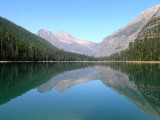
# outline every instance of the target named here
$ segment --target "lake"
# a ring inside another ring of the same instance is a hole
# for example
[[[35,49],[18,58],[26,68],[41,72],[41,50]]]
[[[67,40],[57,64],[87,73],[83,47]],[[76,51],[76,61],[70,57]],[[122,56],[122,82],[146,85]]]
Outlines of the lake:
[[[160,120],[160,64],[147,64],[125,63],[69,63],[1,63],[0,66],[0,120]]]

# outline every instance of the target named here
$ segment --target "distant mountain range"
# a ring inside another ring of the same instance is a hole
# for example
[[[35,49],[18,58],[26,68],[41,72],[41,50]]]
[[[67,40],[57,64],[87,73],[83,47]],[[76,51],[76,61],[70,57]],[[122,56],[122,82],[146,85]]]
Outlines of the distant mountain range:
[[[130,52],[131,54],[132,52],[132,57],[128,57],[124,58],[129,52],[126,52],[124,56],[117,56],[116,54],[116,59],[113,58],[113,54],[119,53],[126,50],[127,48],[130,49],[130,43],[134,43],[137,39],[142,38],[144,39],[148,33],[147,31],[150,31],[154,29],[157,29],[158,26],[160,26],[159,21],[154,24],[156,25],[149,25],[150,21],[160,16],[160,5],[157,5],[142,12],[141,15],[136,18],[127,25],[121,29],[116,31],[111,35],[107,37],[99,44],[87,41],[81,40],[77,38],[76,38],[64,31],[61,31],[55,34],[51,33],[53,32],[47,31],[42,29],[38,31],[37,35],[43,38],[49,42],[53,45],[65,51],[73,52],[74,53],[78,53],[90,56],[101,57],[108,57],[112,56],[109,60],[159,60],[160,55],[156,55],[156,57],[152,57],[151,55],[147,55],[147,57],[140,55],[140,54],[144,54],[147,50],[143,51],[139,51],[139,53],[135,53],[135,51],[139,48],[135,48]],[[153,52],[158,50],[158,48],[154,48],[157,49],[149,52]],[[138,43],[136,44],[140,47],[143,46]],[[137,54],[138,57],[136,57],[133,54]],[[151,45],[148,43],[144,43],[142,44],[147,44]],[[144,27],[148,28],[144,30]],[[158,42],[157,42],[155,46],[157,46]],[[153,36],[149,38],[153,38]],[[133,59],[134,57],[137,59]],[[155,54],[157,53],[152,53]]]
[[[126,50],[131,42],[135,42],[135,40],[140,32],[141,32],[142,28],[151,20],[159,16],[160,16],[160,5],[158,5],[146,10],[142,12],[140,16],[139,16],[135,19],[132,21],[127,25],[121,29],[115,32],[111,35],[105,38],[104,39],[100,44],[97,51],[95,56],[98,57],[103,57],[112,55],[112,54],[121,52],[122,50]],[[153,26],[152,28],[154,28]]]
[[[0,17],[0,61],[79,61],[112,60],[135,61],[160,61],[160,5],[158,5],[146,10],[139,16],[127,25],[121,29],[115,32],[111,35],[105,38],[100,44],[78,39],[75,37],[64,31],[59,32],[54,34],[52,32],[42,29],[38,31],[37,35],[34,34],[4,18]],[[101,58],[94,58],[99,57]]]
[[[0,61],[73,61],[90,60],[92,59],[93,61],[93,57],[91,57],[74,53],[64,51],[56,47],[47,41],[40,37],[15,24],[8,20],[4,18],[0,17]],[[83,49],[87,51],[85,48],[81,48]]]
[[[49,42],[53,45],[59,48],[64,50],[65,51],[76,53],[82,54],[90,56],[94,56],[96,51],[97,51],[98,45],[98,43],[88,42],[90,41],[81,40],[71,35],[64,31],[61,31],[55,34],[52,33],[52,32],[42,29],[38,31],[37,35],[40,37],[41,37]]]

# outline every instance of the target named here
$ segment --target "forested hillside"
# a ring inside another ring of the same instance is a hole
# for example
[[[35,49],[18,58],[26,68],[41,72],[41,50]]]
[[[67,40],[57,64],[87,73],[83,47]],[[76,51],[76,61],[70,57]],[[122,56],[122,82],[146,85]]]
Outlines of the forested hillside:
[[[109,57],[105,57],[101,59],[106,60],[116,60],[133,61],[159,61],[160,59],[160,17],[156,17],[149,22],[148,23],[142,30],[139,34],[135,42],[134,43],[130,43],[129,47],[125,50],[119,53],[114,54]]]
[[[95,58],[94,57],[90,57],[83,55],[66,52],[55,47],[51,44],[45,40],[41,38],[19,26],[1,17],[0,18],[0,61],[43,61],[51,61],[49,60],[58,61],[72,61],[91,60],[95,60]]]

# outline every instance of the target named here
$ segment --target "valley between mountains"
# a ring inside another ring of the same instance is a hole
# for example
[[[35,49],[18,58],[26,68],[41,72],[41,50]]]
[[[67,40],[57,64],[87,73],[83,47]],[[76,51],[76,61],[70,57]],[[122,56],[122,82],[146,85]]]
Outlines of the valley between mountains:
[[[0,17],[0,61],[100,61],[98,60],[105,61],[160,61],[160,5],[157,5],[142,12],[139,16],[129,23],[124,27],[116,31],[112,34],[103,39],[101,43],[96,43],[84,40],[80,40],[80,39],[73,36],[65,31],[61,31],[56,33],[52,33],[51,31],[42,29],[35,34],[32,33],[21,27],[2,17]]]

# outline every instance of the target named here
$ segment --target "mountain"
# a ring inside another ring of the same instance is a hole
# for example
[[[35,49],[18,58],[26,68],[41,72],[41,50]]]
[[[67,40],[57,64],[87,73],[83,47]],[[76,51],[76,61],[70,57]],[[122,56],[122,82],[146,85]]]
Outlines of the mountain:
[[[130,43],[129,47],[125,50],[119,53],[114,54],[109,57],[105,57],[106,60],[115,60],[132,61],[160,61],[160,16],[155,15],[153,19],[152,19],[145,25],[137,36],[138,36],[134,43]]]
[[[143,40],[147,39],[160,38],[160,9],[159,12],[159,16],[155,15],[157,16],[155,17],[146,24],[138,35],[137,39],[141,41],[145,41]]]
[[[139,16],[135,19],[132,21],[127,25],[121,29],[117,31],[111,35],[105,38],[104,39],[100,44],[97,51],[95,56],[98,57],[102,57],[109,56],[115,53],[118,53],[128,48],[130,42],[135,42],[135,40],[137,37],[137,36],[142,29],[149,21],[155,17],[156,17],[160,14],[159,9],[160,9],[160,5],[158,5],[146,10],[142,12],[140,16]]]
[[[61,31],[55,34],[52,33],[52,32],[42,29],[38,31],[37,35],[43,38],[55,46],[59,48],[64,50],[65,51],[76,53],[82,54],[90,56],[94,56],[96,51],[97,51],[98,45],[98,43],[95,43],[87,41],[81,40],[75,37],[74,37],[66,32],[65,31]]]
[[[85,60],[90,60],[93,58],[86,56],[77,54],[63,51],[54,46],[45,40],[17,25],[4,18],[0,17],[0,57],[0,61],[51,61],[49,60],[58,61],[62,61]]]

